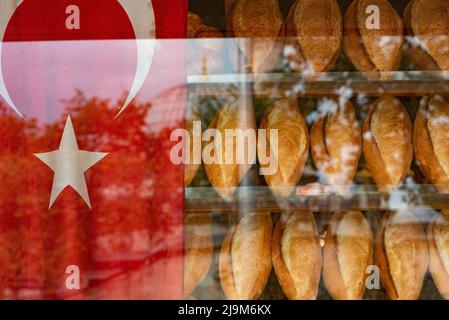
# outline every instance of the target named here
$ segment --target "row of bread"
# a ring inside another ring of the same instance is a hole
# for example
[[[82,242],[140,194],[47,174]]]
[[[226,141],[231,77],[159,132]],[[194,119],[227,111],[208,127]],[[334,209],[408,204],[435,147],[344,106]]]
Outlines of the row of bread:
[[[366,165],[380,192],[388,193],[400,185],[409,171],[414,155],[419,168],[430,182],[436,185],[440,192],[449,192],[449,103],[440,96],[422,98],[413,126],[409,114],[397,98],[390,96],[383,96],[373,102],[361,128],[357,120],[354,108],[350,101],[342,104],[331,99],[325,109],[315,120],[309,132],[308,126],[295,100],[279,100],[267,109],[259,127],[267,131],[264,139],[259,138],[257,142],[257,152],[261,169],[267,183],[276,196],[287,196],[291,194],[300,180],[310,151],[313,160],[319,172],[336,192],[342,194],[347,192],[356,174],[360,157],[363,150]],[[247,141],[245,145],[226,139],[224,132],[230,129],[256,129],[251,108],[242,106],[237,101],[221,107],[209,127],[224,133],[221,138],[224,155],[225,149],[235,152],[239,148],[251,148]],[[242,179],[250,168],[250,163],[237,164],[237,162],[224,164],[218,163],[204,163],[205,172],[211,184],[223,198],[230,199]],[[198,170],[199,164],[188,164],[185,168],[185,183],[189,186]],[[277,163],[275,172],[267,172],[274,167],[267,159],[261,159],[261,155],[266,153],[267,149],[277,154],[272,159]],[[277,130],[277,140],[272,140],[269,131]]]
[[[327,230],[324,245],[320,245],[320,239],[314,217],[310,212],[285,213],[281,215],[273,231],[272,216],[268,213],[245,214],[236,226],[231,229],[222,244],[219,259],[219,276],[224,293],[228,299],[257,299],[264,290],[273,267],[282,290],[289,299],[316,299],[321,275],[328,293],[335,299],[348,300],[363,299],[366,288],[371,289],[380,289],[380,282],[390,299],[410,300],[419,298],[428,268],[438,290],[444,298],[449,299],[449,212],[438,213],[428,226],[427,233],[419,221],[409,212],[387,212],[378,226],[374,241],[370,226],[361,211],[334,213]],[[209,215],[187,215],[185,250],[185,293],[187,297],[204,280],[208,273],[213,260],[212,234]]]
[[[267,72],[274,68],[283,52],[293,70],[309,76],[332,69],[338,58],[341,46],[356,69],[365,73],[371,78],[385,78],[380,72],[398,71],[403,55],[402,50],[406,45],[409,57],[415,67],[421,70],[449,70],[449,21],[447,14],[449,7],[449,0],[411,0],[406,9],[402,18],[388,0],[354,0],[343,17],[338,2],[334,0],[296,0],[285,22],[280,10],[278,0],[260,0],[256,1],[236,0],[229,13],[228,20],[229,35],[238,39],[237,45],[254,73]],[[203,41],[200,49],[191,50],[188,61],[192,73],[223,72],[224,66],[223,53],[225,49],[222,41]],[[189,38],[219,38],[223,35],[216,29],[205,25],[199,16],[189,12],[188,34]]]

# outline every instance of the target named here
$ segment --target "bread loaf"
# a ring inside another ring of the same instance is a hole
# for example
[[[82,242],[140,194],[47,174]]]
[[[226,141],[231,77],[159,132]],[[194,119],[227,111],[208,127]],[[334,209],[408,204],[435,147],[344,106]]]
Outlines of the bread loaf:
[[[251,146],[249,139],[237,139],[234,135],[234,138],[226,141],[226,130],[233,130],[238,129],[252,133],[257,137],[256,126],[253,111],[251,106],[241,105],[239,99],[222,107],[217,113],[208,129],[215,129],[220,133],[221,137],[213,137],[213,141],[204,144],[203,153],[203,161],[206,174],[211,184],[224,199],[231,200],[236,188],[251,166],[256,160],[257,154],[256,141]],[[244,155],[245,159],[237,160],[237,153]],[[232,156],[228,164],[226,161],[226,153]],[[204,154],[207,158],[216,159],[213,161],[206,161]]]
[[[278,0],[260,0],[256,1],[250,0],[235,0],[229,12],[228,22],[232,37],[237,38],[238,46],[245,56],[249,67],[254,74],[262,73],[273,69],[280,57],[285,38],[285,27]]]
[[[293,70],[301,72],[306,76],[315,77],[318,73],[328,71],[334,66],[339,54],[341,43],[343,36],[343,20],[337,0],[297,0],[292,7],[287,19],[287,39],[285,52],[288,59]]]
[[[354,0],[347,10],[344,19],[344,36],[343,45],[345,53],[357,69],[367,74],[367,76],[373,79],[384,79],[389,77],[381,72],[386,72],[398,70],[402,58],[403,28],[402,20],[396,11],[387,0]],[[370,15],[366,12],[368,7],[373,5],[377,7],[380,20],[378,26],[371,26]]]
[[[225,68],[225,64],[223,55],[224,51],[224,46],[223,35],[218,29],[204,25],[200,17],[192,12],[188,12],[188,38],[191,39],[188,43],[187,54],[188,74],[203,74],[219,73],[223,72]]]
[[[351,212],[339,212],[334,214],[330,222],[326,235],[323,258],[323,278],[327,289],[334,299],[343,300],[349,300],[362,299],[365,291],[365,283],[367,275],[367,267],[371,265],[373,260],[373,239],[370,227],[368,223],[361,212],[355,211]]]
[[[436,215],[429,225],[428,230],[429,260],[429,269],[436,286],[444,299],[449,299],[449,210],[443,210],[441,213]]]
[[[347,192],[356,174],[359,160],[362,150],[361,130],[357,121],[354,108],[349,100],[345,105],[339,105],[336,101],[333,105],[333,109],[318,117],[312,126],[310,133],[311,154],[316,166],[319,171],[334,188],[338,193],[343,194]]]
[[[309,212],[298,212],[291,214],[283,213],[275,227],[272,244],[272,262],[278,279],[283,291],[289,299],[300,300],[313,300],[317,298],[317,295],[321,272],[322,258],[319,235],[313,215]]]
[[[420,106],[415,119],[414,130],[414,140],[415,158],[420,169],[429,181],[436,185],[440,192],[449,192],[449,146],[448,142],[449,136],[449,103],[439,96],[435,96],[430,99],[426,97],[422,99]]]
[[[365,157],[365,161],[368,169],[381,192],[388,192],[393,190],[397,186],[401,184],[408,172],[413,158],[412,129],[411,121],[407,112],[398,99],[390,96],[385,96],[376,100],[371,107],[363,125],[363,149]]]
[[[404,21],[406,32],[409,37],[409,44],[408,53],[411,61],[419,70],[449,70],[449,22],[448,18],[449,6],[449,1],[445,0],[413,0],[409,2],[404,13]]]
[[[386,213],[380,226],[377,231],[375,243],[375,263],[380,269],[381,282],[391,300],[414,300],[419,298],[428,264],[428,250],[426,236],[422,226],[410,212],[403,211],[394,213],[390,212]]]
[[[204,279],[208,273],[212,263],[213,257],[212,221],[211,216],[206,214],[187,214],[185,218],[185,237],[184,246],[185,250],[184,273],[184,294],[187,298],[191,293]]]
[[[278,196],[287,196],[291,194],[301,177],[308,156],[309,144],[307,124],[298,107],[296,100],[283,99],[278,101],[268,108],[265,113],[261,123],[260,129],[266,130],[266,140],[258,140],[258,148],[259,162],[266,181],[273,191]],[[274,174],[268,170],[271,166],[275,168],[274,164],[267,162],[268,159],[263,159],[262,155],[270,154],[274,153],[274,158],[277,163],[277,169]],[[271,141],[270,135],[272,130],[277,130],[278,137],[277,141]],[[276,142],[277,146],[273,146],[274,142]]]
[[[230,230],[222,245],[219,264],[219,273],[222,286],[225,294],[228,299],[239,300],[249,300],[256,299],[262,292],[268,280],[271,270],[271,249],[272,225],[271,214],[267,213],[248,213],[243,216],[237,226]]]

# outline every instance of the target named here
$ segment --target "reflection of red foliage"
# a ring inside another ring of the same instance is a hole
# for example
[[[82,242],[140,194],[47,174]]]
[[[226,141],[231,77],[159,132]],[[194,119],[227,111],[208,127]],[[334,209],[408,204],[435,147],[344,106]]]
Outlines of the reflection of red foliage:
[[[0,298],[65,298],[73,296],[74,292],[65,289],[66,267],[74,263],[81,269],[81,284],[84,290],[75,293],[75,298],[178,298],[182,296],[182,245],[183,175],[181,169],[171,164],[169,154],[172,143],[169,138],[172,127],[156,133],[149,131],[145,123],[151,104],[130,105],[125,113],[114,120],[120,101],[114,107],[107,101],[96,98],[87,99],[79,91],[74,97],[66,102],[66,109],[72,119],[80,149],[111,153],[85,174],[93,209],[89,210],[75,191],[67,187],[49,211],[48,206],[53,173],[32,154],[58,149],[65,118],[44,126],[33,121],[20,119],[8,111],[4,106],[0,106],[0,215]],[[184,108],[184,101],[179,101],[179,107]]]

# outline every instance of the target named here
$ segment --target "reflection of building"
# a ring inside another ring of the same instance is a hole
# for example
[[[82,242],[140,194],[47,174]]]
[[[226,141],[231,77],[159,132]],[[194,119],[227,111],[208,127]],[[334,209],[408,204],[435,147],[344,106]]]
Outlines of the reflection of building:
[[[172,88],[157,95],[151,102],[151,107],[148,113],[146,121],[147,128],[150,133],[158,133],[163,130],[169,128],[173,128],[173,129],[182,127],[185,114],[186,104],[187,98],[186,89],[183,85],[178,87]]]

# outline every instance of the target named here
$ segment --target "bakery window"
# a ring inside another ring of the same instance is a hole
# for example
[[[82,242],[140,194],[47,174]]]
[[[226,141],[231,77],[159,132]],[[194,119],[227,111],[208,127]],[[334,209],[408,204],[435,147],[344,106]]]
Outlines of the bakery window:
[[[185,248],[184,293],[186,298],[205,299],[449,299],[449,249],[447,238],[449,223],[449,104],[448,91],[449,21],[445,13],[449,8],[449,0],[342,0],[262,0],[254,1],[232,0],[208,2],[193,0],[189,2],[187,59],[188,101],[186,124],[192,141],[203,140],[186,148],[201,155],[184,166],[185,196]],[[226,129],[241,132],[254,131],[240,139],[237,135],[226,140]],[[223,160],[227,151],[232,155],[228,162]]]

